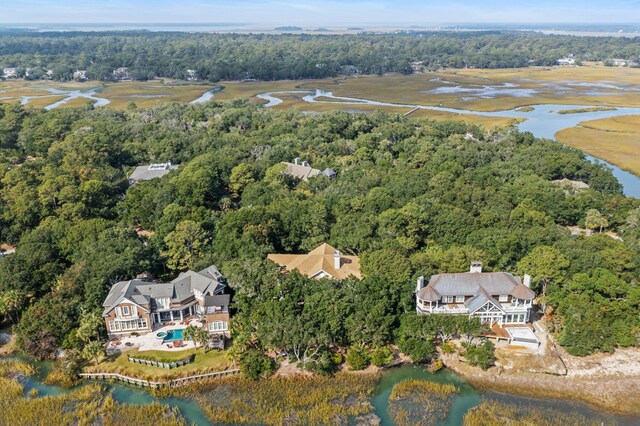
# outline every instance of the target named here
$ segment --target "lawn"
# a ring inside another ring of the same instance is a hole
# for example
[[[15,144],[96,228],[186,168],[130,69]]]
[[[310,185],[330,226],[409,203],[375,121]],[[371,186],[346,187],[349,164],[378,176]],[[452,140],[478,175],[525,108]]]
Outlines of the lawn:
[[[202,348],[174,352],[164,351],[146,351],[140,352],[136,349],[128,351],[106,358],[97,365],[93,364],[85,369],[86,372],[99,372],[116,373],[137,378],[154,381],[160,381],[192,375],[221,371],[232,368],[234,364],[227,358],[227,352],[212,350],[204,353]],[[135,357],[138,353],[142,355],[168,361],[181,360],[195,353],[195,358],[194,362],[178,368],[168,369],[131,363],[127,360],[128,355]]]
[[[583,122],[580,126],[562,130],[556,134],[556,138],[561,142],[579,149],[593,156],[603,159],[635,174],[640,176],[640,116],[629,115]]]

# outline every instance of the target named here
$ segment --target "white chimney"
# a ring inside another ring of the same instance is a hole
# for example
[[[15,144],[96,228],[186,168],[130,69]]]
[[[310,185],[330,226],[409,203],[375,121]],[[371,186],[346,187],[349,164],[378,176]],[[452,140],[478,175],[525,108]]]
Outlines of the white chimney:
[[[297,157],[294,160],[294,164],[299,165],[301,164],[301,159]]]
[[[481,273],[482,271],[482,263],[480,262],[471,262],[470,271],[472,273]]]
[[[424,289],[424,276],[420,276],[419,278],[418,276],[416,288],[416,293],[418,293],[423,287]]]
[[[339,250],[335,250],[334,255],[334,269],[339,270],[341,266],[341,255]]]
[[[526,287],[530,288],[531,286],[531,276],[525,273],[523,283]]]

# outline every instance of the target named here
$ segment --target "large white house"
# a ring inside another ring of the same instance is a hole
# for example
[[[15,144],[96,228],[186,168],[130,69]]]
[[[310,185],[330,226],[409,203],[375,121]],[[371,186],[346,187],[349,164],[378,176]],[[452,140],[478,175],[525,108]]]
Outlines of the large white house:
[[[418,314],[431,315],[435,314],[466,315],[473,317],[479,317],[483,323],[491,324],[523,324],[529,322],[530,312],[535,294],[530,288],[530,276],[525,274],[523,283],[519,277],[506,272],[482,272],[482,264],[478,262],[472,262],[470,272],[464,273],[453,273],[432,275],[426,287],[423,275],[418,278],[416,289],[416,307]]]

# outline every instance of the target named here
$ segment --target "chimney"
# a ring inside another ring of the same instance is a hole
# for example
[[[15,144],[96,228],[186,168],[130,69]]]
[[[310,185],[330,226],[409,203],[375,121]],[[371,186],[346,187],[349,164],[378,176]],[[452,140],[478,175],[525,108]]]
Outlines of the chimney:
[[[418,276],[416,288],[416,293],[418,293],[423,287],[424,289],[424,276],[420,276],[419,278]]]
[[[341,266],[341,255],[339,250],[335,250],[334,255],[334,269],[339,270]]]
[[[470,271],[472,273],[481,273],[482,271],[482,263],[480,262],[471,262]]]
[[[301,163],[301,159],[297,157],[294,160],[294,164],[296,165],[300,165]]]
[[[310,166],[309,162],[305,161],[303,161],[302,164],[304,167],[310,167]]]
[[[531,286],[531,276],[525,273],[523,283],[526,287],[530,288]]]

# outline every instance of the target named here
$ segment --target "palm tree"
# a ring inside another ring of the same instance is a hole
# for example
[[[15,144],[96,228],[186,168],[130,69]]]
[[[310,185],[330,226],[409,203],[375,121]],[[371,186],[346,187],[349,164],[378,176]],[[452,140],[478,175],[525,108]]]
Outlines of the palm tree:
[[[194,337],[195,341],[199,342],[203,347],[204,349],[205,354],[206,352],[206,345],[210,339],[211,338],[211,334],[204,328],[200,328],[196,331],[196,335]]]
[[[183,338],[186,340],[193,340],[196,347],[197,347],[198,342],[196,337],[199,329],[196,326],[190,325],[188,327],[184,329],[183,334]]]

